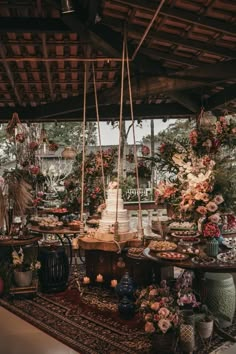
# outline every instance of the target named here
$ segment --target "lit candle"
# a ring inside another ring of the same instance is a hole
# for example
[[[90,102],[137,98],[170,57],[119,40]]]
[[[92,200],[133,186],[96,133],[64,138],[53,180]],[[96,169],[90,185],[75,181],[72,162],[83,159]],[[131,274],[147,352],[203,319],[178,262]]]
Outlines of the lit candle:
[[[72,248],[75,250],[79,248],[79,242],[78,238],[74,238],[73,240],[72,238]]]
[[[103,282],[103,276],[100,274],[98,274],[96,278],[96,281],[99,282]]]
[[[116,281],[118,280],[115,279],[111,280],[111,287],[115,288],[116,287],[118,282]]]
[[[90,278],[86,276],[83,278],[83,284],[89,284],[90,282]]]

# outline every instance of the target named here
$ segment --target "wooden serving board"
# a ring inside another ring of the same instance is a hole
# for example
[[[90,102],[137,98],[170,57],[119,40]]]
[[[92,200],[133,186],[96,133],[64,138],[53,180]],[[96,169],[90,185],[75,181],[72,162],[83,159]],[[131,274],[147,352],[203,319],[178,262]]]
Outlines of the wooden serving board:
[[[79,245],[82,249],[87,250],[99,250],[111,252],[115,252],[119,251],[119,246],[121,250],[122,249],[127,246],[128,241],[118,242],[116,244],[114,241],[106,242],[94,239],[95,238],[85,237],[79,238]]]

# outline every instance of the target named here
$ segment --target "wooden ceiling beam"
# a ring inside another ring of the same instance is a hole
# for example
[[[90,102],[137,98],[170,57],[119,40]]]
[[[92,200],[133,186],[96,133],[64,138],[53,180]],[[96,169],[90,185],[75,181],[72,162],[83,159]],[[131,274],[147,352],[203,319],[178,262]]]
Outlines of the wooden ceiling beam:
[[[168,96],[189,110],[194,113],[196,113],[200,112],[201,106],[201,102],[196,101],[188,92],[182,91],[178,91],[170,93],[169,92]]]
[[[142,98],[143,99],[151,95],[165,94],[181,90],[185,90],[200,87],[209,84],[198,81],[170,78],[156,76],[152,76],[148,77],[147,76],[141,77],[136,76],[131,79],[132,94],[134,99]],[[103,100],[107,100],[112,103],[117,101],[117,97],[119,97],[120,93],[120,89],[119,85],[117,85],[111,89],[105,91],[104,94],[101,94]],[[127,98],[128,96],[128,89],[127,84],[124,89],[124,97]]]
[[[236,31],[236,27],[235,24],[214,19],[208,16],[203,16],[200,14],[188,11],[176,7],[165,5],[160,9],[160,14],[178,20],[184,21],[188,23],[216,31],[231,35],[235,35]],[[142,0],[116,0],[115,2],[130,6],[129,7],[142,9],[144,11],[148,10],[152,12],[156,10],[157,5],[153,1],[149,2]]]
[[[29,17],[0,17],[0,32],[7,33],[7,32],[24,33],[46,33],[44,32],[60,33],[71,32],[70,28],[61,21],[61,19],[55,18],[51,18]]]
[[[175,76],[185,78],[191,78],[195,77],[199,79],[199,80],[204,79],[223,80],[221,79],[226,80],[226,79],[231,80],[236,78],[236,59],[231,59],[233,60],[227,60],[225,61],[212,64],[206,64],[202,63],[198,68],[194,68],[186,70],[178,71],[175,75]]]
[[[3,65],[5,69],[6,73],[15,95],[17,101],[21,106],[21,98],[19,93],[15,85],[15,83],[13,75],[11,71],[10,65],[6,62],[6,56],[5,49],[1,41],[0,44],[0,57],[1,55]]]
[[[202,64],[201,63],[201,62],[195,58],[193,59],[188,58],[184,56],[181,56],[175,53],[174,55],[170,53],[160,51],[159,49],[157,50],[150,48],[140,48],[140,53],[141,53],[153,59],[154,60],[159,60],[163,59],[167,61],[182,65],[186,65],[192,67],[196,67]]]
[[[222,106],[225,106],[225,109],[229,103],[235,100],[236,100],[236,84],[234,84],[229,86],[223,90],[213,95],[209,98],[208,98],[206,103],[205,106],[208,110],[213,110],[218,108]]]
[[[13,112],[17,111],[20,117],[22,122],[26,122],[59,121],[82,121],[83,115],[82,107],[78,105],[72,110],[70,105],[70,109],[64,109],[64,111],[60,111],[57,106],[60,105],[60,102],[53,102],[55,103],[47,104],[41,107],[29,107],[23,108],[19,107],[11,108],[0,108],[0,121],[1,123],[9,121],[9,117]],[[185,118],[193,116],[193,113],[180,105],[173,103],[167,104],[134,104],[134,113],[135,119],[150,119],[173,118]],[[99,105],[100,121],[119,120],[120,104],[115,104],[107,105]],[[86,117],[87,121],[96,121],[96,112],[95,107],[89,107],[86,112]],[[130,105],[124,105],[123,116],[124,120],[130,120]],[[71,101],[71,99],[67,99],[67,101]]]

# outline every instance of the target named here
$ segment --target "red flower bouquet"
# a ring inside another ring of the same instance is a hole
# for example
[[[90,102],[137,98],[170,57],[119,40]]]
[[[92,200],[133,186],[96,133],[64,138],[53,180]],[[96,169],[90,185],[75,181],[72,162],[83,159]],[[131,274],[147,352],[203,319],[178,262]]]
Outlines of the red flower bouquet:
[[[217,224],[210,222],[209,222],[205,224],[203,228],[203,236],[209,238],[216,238],[220,237],[221,233],[219,228]]]

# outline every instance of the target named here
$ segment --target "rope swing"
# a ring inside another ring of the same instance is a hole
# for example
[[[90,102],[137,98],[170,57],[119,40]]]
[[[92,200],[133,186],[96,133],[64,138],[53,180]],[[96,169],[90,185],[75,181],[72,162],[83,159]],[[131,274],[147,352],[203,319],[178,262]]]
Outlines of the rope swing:
[[[92,63],[93,78],[94,92],[95,98],[96,116],[98,128],[99,149],[100,152],[101,164],[102,179],[104,203],[105,203],[106,197],[106,193],[105,189],[106,189],[105,183],[105,179],[103,161],[103,154],[101,140],[100,121],[98,106],[97,92],[96,81],[94,65],[94,63]]]
[[[141,203],[140,190],[140,186],[138,170],[138,163],[137,150],[136,141],[135,126],[133,108],[132,88],[131,85],[130,70],[129,59],[127,41],[126,42],[126,63],[127,69],[128,85],[129,95],[130,107],[130,111],[132,123],[133,142],[134,150],[134,160],[135,164],[136,180],[137,189],[138,203],[138,225],[137,230],[138,238],[143,239],[144,234],[142,222],[142,212]]]
[[[84,221],[83,217],[84,211],[84,189],[85,169],[85,141],[86,121],[86,104],[87,84],[87,63],[84,63],[84,83],[83,102],[83,115],[82,134],[82,168],[81,187],[81,219],[80,232],[80,236],[84,236]]]

